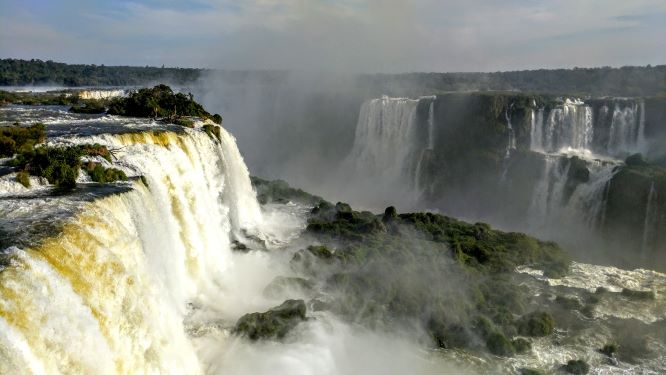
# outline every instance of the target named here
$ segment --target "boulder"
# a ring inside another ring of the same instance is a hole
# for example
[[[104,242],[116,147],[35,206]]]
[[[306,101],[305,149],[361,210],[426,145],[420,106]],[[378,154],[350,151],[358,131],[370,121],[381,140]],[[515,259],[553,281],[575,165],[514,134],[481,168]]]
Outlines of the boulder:
[[[282,339],[286,334],[300,323],[306,319],[306,306],[304,300],[287,300],[282,304],[267,311],[262,313],[252,313],[242,316],[238,321],[233,329],[234,334],[246,337],[251,340],[270,339]]]

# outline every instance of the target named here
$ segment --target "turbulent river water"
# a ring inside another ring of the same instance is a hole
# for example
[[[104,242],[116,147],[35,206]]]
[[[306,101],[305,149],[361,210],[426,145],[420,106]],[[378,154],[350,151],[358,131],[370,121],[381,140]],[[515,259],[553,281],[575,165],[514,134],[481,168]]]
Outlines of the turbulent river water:
[[[232,135],[222,129],[219,141],[199,129],[186,129],[142,119],[70,114],[62,107],[9,107],[0,107],[0,124],[40,122],[47,124],[48,144],[100,143],[115,151],[114,165],[137,179],[100,187],[81,175],[76,191],[64,194],[33,178],[32,188],[23,188],[8,169],[0,179],[0,232],[4,264],[0,277],[0,374],[108,373],[237,374],[477,374],[514,373],[521,367],[539,368],[551,373],[569,359],[585,358],[597,374],[666,373],[666,339],[661,335],[666,317],[666,275],[645,270],[625,271],[613,268],[575,263],[570,277],[550,280],[531,268],[518,269],[515,276],[532,293],[547,299],[563,293],[581,299],[598,287],[608,288],[591,317],[573,319],[552,337],[536,340],[532,352],[509,359],[483,354],[453,350],[431,350],[419,332],[409,329],[390,331],[348,323],[327,312],[307,312],[310,319],[298,326],[283,342],[252,342],[229,333],[237,319],[245,313],[267,310],[288,298],[306,298],[294,290],[278,296],[264,294],[264,289],[275,277],[292,275],[288,259],[306,244],[301,236],[309,208],[294,203],[259,205],[250,182],[249,174]],[[634,360],[612,364],[596,350],[624,326],[646,333],[639,337],[646,353],[637,353]],[[622,288],[655,291],[655,300],[635,301],[621,295]],[[234,240],[249,244],[250,252],[232,251]]]

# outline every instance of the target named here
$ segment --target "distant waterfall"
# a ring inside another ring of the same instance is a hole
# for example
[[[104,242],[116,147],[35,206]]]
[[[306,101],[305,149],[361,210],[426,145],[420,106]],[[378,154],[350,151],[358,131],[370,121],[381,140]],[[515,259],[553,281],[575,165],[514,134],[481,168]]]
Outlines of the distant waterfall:
[[[530,146],[532,150],[536,151],[551,152],[557,152],[563,149],[590,150],[592,144],[594,132],[593,125],[592,109],[581,101],[567,99],[564,103],[550,110],[544,123],[544,114],[541,108],[536,114],[532,113]]]
[[[590,175],[588,182],[578,184],[569,197],[564,196],[568,182],[571,163],[564,156],[545,155],[543,173],[534,190],[528,213],[529,223],[535,231],[540,232],[561,229],[563,224],[578,227],[583,230],[598,229],[602,223],[603,217],[610,181],[615,173],[614,169],[615,165],[610,163],[595,162],[588,164]]]
[[[250,183],[248,172],[232,137],[221,128],[221,143],[202,132],[189,130],[184,134],[150,132],[82,138],[81,142],[99,142],[119,149],[117,166],[143,174],[147,185],[135,181],[133,190],[90,202],[72,221],[67,223],[58,237],[48,239],[35,249],[15,250],[13,264],[0,274],[0,374],[34,373],[38,374],[69,373],[105,374],[120,373],[205,373],[183,326],[187,303],[209,303],[221,300],[224,271],[230,266],[230,243],[235,233],[261,225],[261,212]]]
[[[556,156],[545,156],[544,162],[545,164],[542,175],[534,190],[528,213],[530,224],[534,230],[540,230],[549,225],[552,219],[557,216],[563,204],[564,190],[567,180],[569,165],[562,167],[561,158]]]
[[[639,152],[644,152],[645,142],[645,125],[644,102],[639,104],[637,103],[624,104],[620,103],[616,103],[613,111],[607,147],[607,154],[617,156],[624,154]]]
[[[544,112],[543,108],[541,108],[536,111],[532,108],[530,115],[531,132],[530,133],[530,149],[534,151],[544,151],[544,124],[543,120]]]
[[[656,221],[658,213],[657,200],[657,192],[653,181],[651,184],[646,204],[644,224],[643,227],[642,246],[641,253],[643,260],[648,260],[652,249],[652,242],[655,231],[657,230],[656,225]]]
[[[435,97],[424,97],[417,99],[384,97],[364,102],[361,108],[352,149],[346,160],[347,168],[353,169],[360,180],[366,180],[401,187],[408,192],[418,194],[421,184],[424,161],[435,148]],[[428,108],[427,116],[420,116],[418,109],[421,103],[426,104]]]
[[[566,205],[565,210],[567,215],[566,220],[571,223],[581,223],[585,229],[596,230],[601,228],[603,224],[605,211],[610,184],[612,178],[616,172],[614,164],[606,163],[606,164],[596,161],[588,164],[588,168],[590,172],[590,177],[588,182],[580,185],[575,189]]]

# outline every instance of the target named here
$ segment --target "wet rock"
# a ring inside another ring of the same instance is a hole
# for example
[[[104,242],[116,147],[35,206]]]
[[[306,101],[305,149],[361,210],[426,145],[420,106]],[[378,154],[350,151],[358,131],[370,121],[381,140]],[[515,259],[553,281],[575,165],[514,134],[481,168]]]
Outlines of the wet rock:
[[[290,331],[300,323],[306,319],[306,306],[304,300],[287,300],[281,305],[262,313],[255,313],[247,314],[241,317],[236,324],[232,332],[235,334],[246,337],[251,340],[270,339],[282,339]]]

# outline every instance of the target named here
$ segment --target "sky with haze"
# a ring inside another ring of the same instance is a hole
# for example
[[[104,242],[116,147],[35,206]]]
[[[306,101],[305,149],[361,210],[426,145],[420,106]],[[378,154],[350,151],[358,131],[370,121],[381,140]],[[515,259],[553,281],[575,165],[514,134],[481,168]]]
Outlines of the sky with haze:
[[[546,68],[666,64],[666,0],[347,0],[151,0],[0,0],[0,58],[35,58],[72,63],[226,68],[231,69],[284,69],[358,72],[459,71],[489,71]]]

